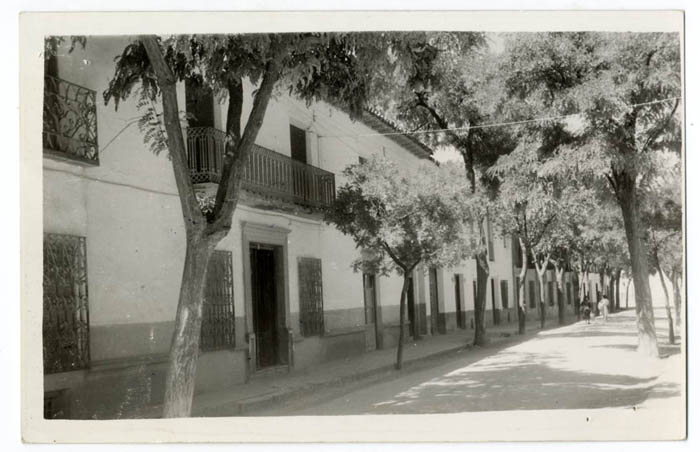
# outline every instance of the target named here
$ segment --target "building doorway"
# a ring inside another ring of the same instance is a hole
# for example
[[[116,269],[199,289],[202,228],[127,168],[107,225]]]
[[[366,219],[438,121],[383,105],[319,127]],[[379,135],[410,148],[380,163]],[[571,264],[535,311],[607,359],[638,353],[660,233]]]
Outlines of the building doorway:
[[[495,325],[500,325],[500,312],[496,305],[495,288],[495,281],[492,277],[490,280],[491,290],[491,295],[493,323]]]
[[[462,304],[462,288],[461,286],[462,282],[462,278],[460,274],[454,274],[455,292],[456,314],[456,319],[457,327],[461,329],[466,328],[466,319],[464,316]]]
[[[431,326],[432,334],[436,334],[439,333],[444,334],[445,332],[441,325],[439,307],[438,279],[437,268],[431,267],[429,270],[429,294],[430,300],[431,322]]]
[[[379,349],[383,348],[382,337],[380,329],[380,316],[378,312],[377,299],[376,278],[375,274],[363,273],[363,286],[365,310],[365,321],[368,326],[368,332],[366,348],[369,350]]]
[[[253,329],[256,339],[255,343],[257,368],[260,369],[281,364],[280,342],[281,338],[280,329],[280,318],[284,311],[279,305],[278,273],[276,253],[274,247],[256,244],[251,246],[250,250],[252,303],[253,319]]]
[[[415,338],[419,337],[419,328],[416,309],[415,299],[414,280],[413,275],[410,275],[408,279],[409,280],[408,285],[406,305],[408,313],[409,327],[409,334]]]

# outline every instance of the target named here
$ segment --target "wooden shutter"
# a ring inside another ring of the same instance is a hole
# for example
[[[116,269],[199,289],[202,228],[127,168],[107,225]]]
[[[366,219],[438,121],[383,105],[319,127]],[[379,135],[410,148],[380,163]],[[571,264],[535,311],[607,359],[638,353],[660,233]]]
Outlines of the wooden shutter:
[[[529,281],[529,286],[528,284],[529,292],[530,304],[530,308],[535,308],[537,302],[536,297],[536,293],[535,282],[533,281]]]
[[[298,258],[299,291],[300,315],[300,328],[302,336],[306,337],[320,335],[323,333],[323,304],[322,281],[322,269],[321,260],[316,258]]]
[[[500,282],[501,286],[501,291],[502,305],[503,309],[508,309],[509,305],[508,292],[508,283],[505,279]]]

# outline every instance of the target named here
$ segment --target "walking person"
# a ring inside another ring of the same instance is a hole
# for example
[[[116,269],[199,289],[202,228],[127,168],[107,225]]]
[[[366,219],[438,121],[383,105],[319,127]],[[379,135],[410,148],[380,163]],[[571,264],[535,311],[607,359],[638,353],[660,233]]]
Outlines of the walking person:
[[[581,305],[581,309],[583,317],[586,320],[587,324],[590,324],[591,314],[591,308],[588,296],[586,295]]]
[[[609,309],[609,301],[606,295],[603,295],[601,300],[599,304],[600,305],[599,309],[601,312],[603,316],[604,321],[608,321],[607,320]]]

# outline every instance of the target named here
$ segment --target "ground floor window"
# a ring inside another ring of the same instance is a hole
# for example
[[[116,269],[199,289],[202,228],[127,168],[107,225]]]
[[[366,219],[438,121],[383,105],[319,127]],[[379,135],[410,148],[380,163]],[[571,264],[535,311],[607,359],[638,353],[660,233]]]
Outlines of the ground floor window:
[[[234,348],[235,344],[235,322],[233,288],[232,261],[232,253],[227,251],[220,251],[216,250],[210,259],[208,268],[202,316],[200,347],[201,351],[209,351]]]
[[[508,290],[508,282],[505,280],[501,280],[500,285],[501,283],[501,294],[502,308],[504,309],[508,309],[509,307]]]
[[[572,301],[572,291],[571,284],[572,283],[568,282],[566,284],[566,290],[567,304],[570,305]]]
[[[528,284],[529,292],[530,308],[535,308],[536,306],[536,295],[535,282],[533,281],[529,281],[529,286]]]
[[[300,315],[300,327],[302,336],[307,337],[312,336],[321,335],[324,329],[323,314],[322,268],[321,259],[313,258],[298,258],[298,265],[299,291]]]
[[[466,328],[466,319],[463,314],[462,289],[462,274],[454,274],[455,292],[456,314],[457,318],[456,321],[458,327],[463,329]]]
[[[553,283],[554,282],[550,281],[546,284],[548,284],[548,302],[550,306],[553,306],[554,304],[554,292]]]
[[[60,234],[44,234],[43,254],[43,361],[45,374],[72,371],[86,368],[89,363],[89,327],[86,242],[84,237]]]

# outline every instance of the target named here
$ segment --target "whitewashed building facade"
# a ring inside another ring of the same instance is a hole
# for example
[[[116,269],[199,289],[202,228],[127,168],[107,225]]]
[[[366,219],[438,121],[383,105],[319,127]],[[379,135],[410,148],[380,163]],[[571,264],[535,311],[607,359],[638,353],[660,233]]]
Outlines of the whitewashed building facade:
[[[131,407],[159,403],[175,316],[185,250],[184,230],[173,173],[166,155],[151,154],[134,122],[140,115],[135,99],[122,102],[117,110],[101,100],[114,69],[114,60],[129,40],[124,37],[89,38],[84,49],[79,46],[70,54],[64,45],[46,65],[43,144],[45,416],[50,417],[112,417],[126,414]],[[281,94],[270,102],[246,175],[243,194],[229,235],[219,244],[209,271],[197,379],[197,392],[219,390],[266,373],[305,368],[318,363],[395,345],[398,332],[398,303],[402,282],[398,276],[382,277],[352,272],[350,264],[359,254],[351,239],[322,221],[322,208],[332,201],[344,167],[377,153],[410,168],[430,159],[431,150],[407,135],[376,136],[397,129],[370,111],[357,123],[341,110],[322,103],[310,105]],[[409,302],[411,327],[421,334],[443,334],[450,330],[464,329],[465,338],[472,335],[476,271],[473,259],[454,269],[419,269],[414,273]],[[177,86],[181,109],[198,109],[197,124],[186,131],[193,180],[202,186],[215,183],[226,105],[207,97],[188,98],[186,82]],[[489,228],[490,276],[487,292],[487,324],[516,322],[512,243]],[[250,98],[245,98],[244,118],[250,108]]]

